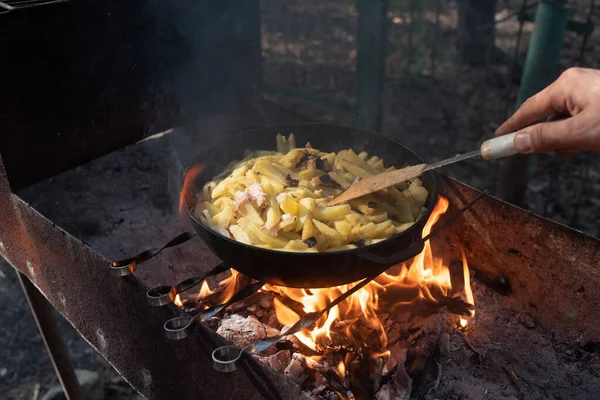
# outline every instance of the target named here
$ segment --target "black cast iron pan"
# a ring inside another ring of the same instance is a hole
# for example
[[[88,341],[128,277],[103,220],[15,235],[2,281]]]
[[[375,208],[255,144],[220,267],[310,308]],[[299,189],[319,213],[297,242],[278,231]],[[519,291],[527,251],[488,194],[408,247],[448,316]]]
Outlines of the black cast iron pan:
[[[420,178],[429,193],[426,205],[428,211],[411,227],[402,233],[373,245],[345,251],[318,253],[302,253],[277,251],[250,246],[225,237],[213,231],[195,218],[192,211],[195,206],[195,195],[202,190],[204,184],[223,171],[231,161],[243,159],[245,150],[276,150],[275,138],[278,133],[285,135],[295,133],[297,146],[303,146],[307,140],[318,150],[329,152],[351,148],[357,153],[364,151],[382,158],[386,164],[401,167],[407,164],[418,164],[423,162],[416,154],[400,143],[382,136],[348,127],[318,123],[306,123],[293,125],[258,128],[229,136],[200,154],[197,162],[203,166],[202,172],[185,185],[182,194],[185,210],[199,236],[222,261],[247,276],[271,284],[290,287],[313,288],[328,287],[351,283],[383,271],[396,264],[409,259],[421,252],[424,244],[421,238],[423,228],[437,201],[438,185],[435,173],[426,173]],[[188,178],[192,173],[188,169]]]

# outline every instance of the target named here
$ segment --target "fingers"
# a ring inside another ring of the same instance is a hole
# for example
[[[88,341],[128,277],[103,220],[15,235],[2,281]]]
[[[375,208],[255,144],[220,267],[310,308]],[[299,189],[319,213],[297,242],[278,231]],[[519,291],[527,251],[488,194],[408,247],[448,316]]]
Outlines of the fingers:
[[[553,98],[561,91],[557,91],[554,83],[537,94],[531,97],[521,105],[517,111],[495,131],[495,135],[498,136],[514,132],[520,129],[551,116],[555,114],[564,112],[566,110],[559,110],[555,109],[554,104],[564,103]]]
[[[527,154],[552,151],[557,150],[564,154],[567,149],[572,150],[578,150],[586,147],[585,122],[585,115],[579,115],[566,119],[557,121],[540,123],[528,127],[518,132],[514,140],[515,147],[520,153]]]

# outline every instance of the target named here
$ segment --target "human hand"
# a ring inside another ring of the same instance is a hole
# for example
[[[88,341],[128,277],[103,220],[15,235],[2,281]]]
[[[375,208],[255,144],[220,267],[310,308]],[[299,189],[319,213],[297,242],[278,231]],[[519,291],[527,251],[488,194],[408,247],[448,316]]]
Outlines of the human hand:
[[[558,79],[546,88],[523,103],[517,111],[496,130],[495,135],[498,136],[518,131],[514,141],[515,148],[521,153],[526,154],[551,151],[555,151],[560,155],[570,155],[578,151],[587,150],[600,153],[600,70],[577,68],[569,68]],[[555,120],[565,116],[571,116],[565,119]],[[546,122],[535,123],[546,118]]]

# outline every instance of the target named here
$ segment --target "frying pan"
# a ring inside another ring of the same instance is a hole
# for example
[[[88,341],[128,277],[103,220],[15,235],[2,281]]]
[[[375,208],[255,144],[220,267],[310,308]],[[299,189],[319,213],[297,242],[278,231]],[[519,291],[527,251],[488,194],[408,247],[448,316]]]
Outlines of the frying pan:
[[[335,152],[351,148],[357,153],[364,151],[382,158],[387,165],[401,166],[423,162],[416,154],[402,144],[383,136],[349,127],[320,123],[304,123],[284,126],[262,127],[227,136],[215,145],[203,150],[196,162],[204,167],[200,173],[194,176],[190,167],[186,173],[191,177],[182,190],[183,206],[194,228],[205,243],[225,264],[254,279],[275,285],[302,288],[318,288],[336,286],[354,282],[385,270],[394,265],[418,255],[423,249],[422,230],[438,199],[438,182],[435,172],[426,173],[420,178],[429,193],[425,206],[427,210],[415,224],[405,231],[379,243],[355,249],[334,252],[312,253],[284,252],[247,245],[222,236],[203,224],[192,214],[196,203],[195,195],[201,191],[204,185],[222,172],[231,161],[243,159],[247,150],[276,150],[276,134],[288,135],[294,132],[297,146],[302,146],[308,141],[317,149],[326,152]]]

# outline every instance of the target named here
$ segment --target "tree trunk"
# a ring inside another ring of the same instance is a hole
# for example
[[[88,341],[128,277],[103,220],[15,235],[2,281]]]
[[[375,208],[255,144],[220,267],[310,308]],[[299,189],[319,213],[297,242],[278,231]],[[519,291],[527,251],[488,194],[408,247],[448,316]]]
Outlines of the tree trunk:
[[[461,61],[467,65],[478,66],[486,64],[493,53],[495,47],[494,42],[496,0],[461,0],[460,5],[459,36],[459,53]]]

